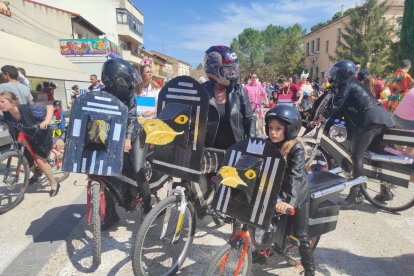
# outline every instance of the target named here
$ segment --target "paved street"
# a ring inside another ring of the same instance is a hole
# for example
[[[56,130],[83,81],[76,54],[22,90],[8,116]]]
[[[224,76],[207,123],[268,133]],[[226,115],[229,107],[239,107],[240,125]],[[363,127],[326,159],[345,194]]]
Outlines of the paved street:
[[[51,199],[47,193],[50,188],[39,185],[31,187],[23,202],[15,209],[0,217],[0,275],[132,275],[130,255],[133,233],[139,225],[139,211],[126,214],[122,209],[118,210],[123,220],[115,230],[103,234],[103,253],[101,266],[96,270],[91,266],[92,256],[91,236],[84,218],[86,208],[85,177],[80,175],[73,175],[63,183],[59,196]],[[356,210],[341,211],[338,225],[336,231],[324,235],[315,253],[315,257],[318,264],[318,275],[414,275],[414,208],[396,215],[379,211],[366,202]],[[230,227],[226,225],[217,229],[210,218],[198,222],[194,245],[180,275],[199,275],[207,263],[208,257],[218,245],[223,244],[229,236]],[[253,275],[299,275],[300,270],[289,266],[285,262],[272,257],[266,266],[255,265]]]

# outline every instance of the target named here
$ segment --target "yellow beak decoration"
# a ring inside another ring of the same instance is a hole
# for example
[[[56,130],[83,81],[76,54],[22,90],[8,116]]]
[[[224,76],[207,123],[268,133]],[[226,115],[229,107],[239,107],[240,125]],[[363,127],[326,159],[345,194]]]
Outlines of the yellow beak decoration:
[[[228,166],[224,166],[219,170],[219,174],[223,177],[223,179],[220,184],[224,185],[229,187],[236,188],[240,185],[248,187],[247,186],[247,185],[239,176],[235,167]]]
[[[146,134],[146,138],[145,143],[157,145],[166,145],[170,143],[174,140],[177,135],[182,135],[185,131],[179,132],[175,131],[169,126],[160,119],[148,119],[143,122],[143,128]]]

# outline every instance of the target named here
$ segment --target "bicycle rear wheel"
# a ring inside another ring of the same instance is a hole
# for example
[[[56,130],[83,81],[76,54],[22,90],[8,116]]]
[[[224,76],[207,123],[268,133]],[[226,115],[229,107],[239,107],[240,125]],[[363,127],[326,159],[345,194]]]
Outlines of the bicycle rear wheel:
[[[407,188],[390,183],[377,181],[377,180],[370,179],[370,180],[362,185],[362,192],[366,199],[372,204],[376,207],[383,210],[391,212],[399,212],[411,208],[414,204],[414,185],[410,182]],[[389,195],[391,200],[384,200],[382,197],[383,193]]]
[[[227,243],[214,253],[213,254],[209,261],[209,265],[203,274],[204,276],[231,275],[235,275],[236,269],[240,265],[239,272],[236,274],[243,276],[249,275],[252,265],[252,257],[251,250],[249,244],[247,249],[241,265],[239,263],[241,258],[245,242],[245,239],[239,237],[234,240]]]
[[[136,237],[132,255],[132,264],[135,275],[171,275],[175,274],[184,262],[194,237],[196,223],[194,211],[192,204],[188,201],[184,214],[180,216],[180,196],[174,195],[166,198],[156,204],[150,212],[146,216],[138,231],[134,236]]]
[[[0,214],[6,213],[15,207],[23,200],[25,192],[28,186],[29,178],[29,166],[26,158],[16,151],[8,151],[0,156]]]

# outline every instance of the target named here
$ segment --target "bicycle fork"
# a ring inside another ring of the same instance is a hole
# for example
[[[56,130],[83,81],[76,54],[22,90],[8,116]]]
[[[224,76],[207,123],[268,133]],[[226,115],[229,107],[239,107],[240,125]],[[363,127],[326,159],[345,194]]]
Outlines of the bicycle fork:
[[[243,230],[238,230],[231,238],[231,242],[236,241],[233,245],[233,242],[231,245],[235,247],[239,251],[241,248],[241,253],[235,270],[233,274],[235,276],[239,275],[239,272],[242,267],[243,263],[245,257],[248,253],[250,241],[250,237],[248,232],[247,229],[241,229]],[[231,249],[220,261],[219,263],[220,269],[218,273],[219,274],[223,273],[226,266],[231,253]]]
[[[176,243],[179,240],[181,232],[186,208],[188,203],[187,202],[186,197],[184,193],[181,189],[174,189],[169,192],[172,196],[174,193],[179,194],[180,198],[180,206],[178,207],[179,213],[180,211],[179,216],[177,222],[173,239],[171,241],[172,244]],[[161,240],[164,239],[168,228],[169,220],[171,213],[171,207],[168,207],[164,216],[162,230],[160,238]]]

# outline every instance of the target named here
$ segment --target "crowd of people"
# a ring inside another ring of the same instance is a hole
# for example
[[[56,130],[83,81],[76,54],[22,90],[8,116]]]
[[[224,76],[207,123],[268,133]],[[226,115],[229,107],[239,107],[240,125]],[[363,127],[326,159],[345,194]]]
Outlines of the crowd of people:
[[[363,174],[362,160],[363,154],[374,139],[387,127],[396,127],[414,130],[414,95],[413,80],[409,74],[411,62],[405,59],[400,67],[395,73],[384,79],[372,75],[358,63],[343,61],[337,63],[327,71],[326,79],[320,84],[318,80],[310,81],[308,72],[303,72],[298,78],[281,76],[274,82],[266,81],[260,82],[257,74],[252,72],[242,86],[240,79],[240,71],[237,56],[228,46],[213,46],[206,50],[204,69],[208,79],[203,85],[210,97],[209,118],[217,118],[216,122],[210,120],[206,135],[206,146],[213,147],[226,150],[237,142],[257,134],[266,134],[268,138],[281,152],[288,164],[282,187],[284,201],[276,203],[275,209],[279,212],[283,212],[288,208],[295,208],[298,215],[292,220],[300,245],[299,250],[306,275],[315,275],[315,268],[307,230],[308,221],[309,191],[305,175],[305,155],[303,143],[298,136],[301,125],[300,111],[309,111],[317,98],[327,89],[332,90],[335,95],[333,102],[316,123],[322,122],[340,110],[352,107],[358,109],[354,112],[359,142],[355,143],[352,156],[354,178]],[[135,179],[143,200],[144,213],[148,213],[152,208],[148,182],[143,171],[148,146],[136,138],[136,118],[152,118],[156,116],[158,94],[161,88],[153,79],[150,60],[143,60],[138,70],[122,59],[111,59],[104,63],[101,83],[96,75],[91,75],[89,91],[95,93],[105,91],[115,96],[128,107],[128,123],[124,149],[129,154]],[[6,65],[1,68],[3,82],[0,86],[0,107],[7,122],[26,125],[37,124],[40,131],[28,134],[33,136],[30,142],[35,153],[34,158],[26,155],[34,172],[34,161],[43,172],[51,184],[50,197],[57,196],[60,185],[54,179],[47,159],[55,143],[62,149],[62,139],[53,141],[48,127],[53,117],[60,121],[60,129],[65,133],[65,120],[61,102],[54,102],[54,106],[41,104],[33,105],[33,100],[24,71],[10,65]],[[102,229],[109,229],[119,221],[111,195],[106,195],[106,214]],[[47,95],[47,101],[54,101],[55,83],[44,82],[36,87],[36,91]],[[352,188],[350,193],[345,200],[344,205],[360,204],[362,200],[360,185]],[[78,85],[73,85],[72,102],[82,93]],[[142,106],[140,101],[143,97],[153,99],[152,105]],[[405,154],[414,155],[413,150],[406,147],[400,150]],[[37,181],[37,176],[33,176],[31,183]],[[387,197],[385,189],[383,197]]]

